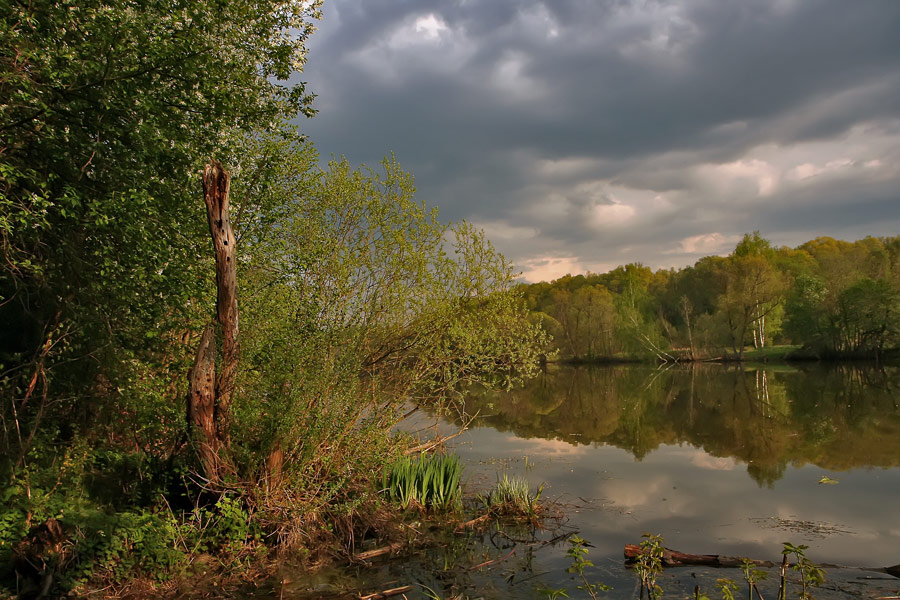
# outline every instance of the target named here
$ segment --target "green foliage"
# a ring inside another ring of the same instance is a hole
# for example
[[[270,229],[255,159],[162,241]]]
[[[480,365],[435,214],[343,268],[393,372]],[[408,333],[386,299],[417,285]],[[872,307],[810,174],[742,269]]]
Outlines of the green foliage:
[[[377,475],[396,452],[390,433],[405,401],[452,401],[470,383],[507,388],[535,373],[547,340],[542,328],[528,320],[514,270],[477,229],[466,223],[443,224],[434,209],[415,199],[413,179],[390,158],[374,171],[334,160],[323,170],[311,145],[286,122],[312,112],[312,98],[297,79],[319,1],[160,2],[156,0],[37,1],[0,7],[4,61],[0,61],[0,128],[7,143],[0,152],[0,391],[1,397],[0,475],[13,484],[0,521],[2,552],[27,534],[28,525],[53,517],[83,533],[71,564],[73,582],[93,573],[113,579],[173,561],[158,550],[175,537],[180,552],[211,552],[241,560],[263,530],[279,543],[298,539],[297,530],[351,515],[373,497]],[[213,314],[213,268],[196,171],[213,156],[230,169],[241,304],[241,358],[228,432],[220,457],[229,467],[229,495],[183,519],[170,513],[158,539],[149,534],[161,497],[183,508],[203,494],[190,481],[190,433],[184,425],[185,380],[200,332]],[[448,457],[429,468],[430,486],[421,490],[423,503],[446,508],[459,505],[459,463]]]
[[[195,509],[181,522],[178,530],[179,542],[183,548],[191,554],[204,553],[212,553],[235,564],[241,555],[252,549],[253,544],[260,542],[261,534],[258,522],[252,518],[240,497],[223,495],[214,505]]]
[[[783,545],[782,555],[787,556],[794,555],[795,562],[791,563],[790,568],[799,573],[801,582],[801,588],[796,595],[802,600],[812,600],[814,597],[808,588],[821,586],[824,583],[826,571],[818,567],[806,557],[805,552],[809,547],[805,545],[796,545],[786,542]],[[779,598],[785,598],[786,590],[782,589]]]
[[[542,585],[537,585],[535,591],[544,596],[549,600],[556,600],[559,598],[569,598],[567,590],[564,588],[553,588]]]
[[[63,518],[62,522],[66,530],[75,532],[73,555],[63,575],[62,584],[65,588],[71,588],[98,576],[113,581],[120,581],[136,575],[145,575],[160,580],[168,579],[185,561],[185,553],[175,546],[177,525],[171,517],[147,512],[127,512],[111,514],[88,510],[84,512],[77,511]]]
[[[460,509],[461,505],[461,484],[462,466],[456,454],[423,454],[415,458],[403,457],[385,469],[382,481],[382,488],[390,500],[399,504],[404,510],[414,506],[444,510]]]
[[[611,587],[601,583],[591,583],[584,574],[586,568],[595,566],[592,562],[586,558],[589,552],[586,547],[587,543],[584,539],[577,535],[573,535],[568,540],[570,547],[565,554],[572,559],[571,565],[567,568],[567,572],[577,574],[581,579],[584,585],[579,585],[578,588],[585,591],[595,600],[596,600],[598,591],[608,591],[612,589]]]
[[[767,579],[768,573],[761,569],[757,568],[753,562],[747,558],[743,558],[742,561],[741,568],[744,578],[748,585],[748,599],[752,600],[754,590],[756,590],[759,596],[758,582]]]
[[[735,600],[734,593],[738,590],[738,586],[732,579],[722,578],[717,579],[716,587],[719,591],[723,599],[724,600]]]
[[[640,544],[640,553],[635,563],[634,568],[643,590],[647,591],[649,600],[656,600],[662,596],[663,590],[656,582],[657,577],[663,570],[662,562],[664,551],[663,540],[661,536],[648,533],[642,533],[643,540]]]
[[[390,430],[407,399],[429,404],[457,398],[464,387],[474,383],[489,387],[508,387],[535,372],[545,337],[539,326],[530,323],[519,292],[512,287],[515,273],[478,230],[465,223],[448,225],[440,221],[436,210],[415,199],[412,177],[390,158],[377,170],[352,168],[346,160],[334,161],[321,171],[314,148],[291,137],[262,136],[248,142],[244,167],[250,177],[234,187],[238,201],[239,279],[247,292],[241,297],[242,321],[254,324],[241,335],[242,359],[233,408],[232,446],[239,471],[258,478],[261,457],[277,446],[284,454],[285,475],[295,489],[310,490],[310,501],[318,503],[323,495],[317,486],[342,483],[381,470]]]
[[[136,425],[138,442],[147,453],[161,455],[181,432],[181,422],[172,419],[173,398],[183,391],[191,337],[209,316],[211,280],[207,228],[199,202],[196,172],[212,154],[226,160],[248,132],[278,128],[281,119],[312,110],[303,84],[281,84],[302,62],[318,3],[294,1],[206,3],[187,0],[174,3],[153,0],[42,1],[4,4],[0,20],[3,60],[0,64],[0,130],[7,141],[0,155],[0,236],[3,240],[0,273],[0,321],[6,334],[0,340],[0,393],[18,406],[2,405],[4,425],[23,434],[3,436],[3,454],[20,466],[33,431],[51,422],[59,425],[64,443],[82,423],[118,431],[122,420]]]
[[[59,545],[51,547],[34,547],[36,553],[30,559],[59,574],[53,583],[55,592],[63,593],[98,578],[116,582],[140,575],[159,580],[168,579],[186,564],[185,550],[177,546],[179,525],[170,514],[145,510],[106,511],[76,494],[32,487],[30,499],[23,486],[14,485],[5,490],[0,507],[0,559],[5,565],[11,561],[13,547],[28,534],[30,529],[52,519],[60,524],[64,537]],[[11,573],[4,577],[14,582],[16,577]]]
[[[550,283],[542,282],[522,287],[530,310],[539,316],[564,360],[584,361],[636,357],[670,361],[675,358],[730,354],[740,359],[749,345],[758,352],[776,343],[805,346],[806,352],[822,356],[878,357],[900,346],[900,238],[869,238],[850,243],[821,237],[795,248],[775,248],[756,232],[745,235],[728,257],[709,256],[679,271],[651,270],[639,264],[629,264],[604,274],[568,275]]]
[[[482,503],[488,511],[505,516],[520,517],[534,520],[543,510],[540,501],[544,486],[543,482],[534,493],[532,492],[528,483],[524,478],[515,476],[511,477],[505,472],[495,486],[486,494],[479,496]]]

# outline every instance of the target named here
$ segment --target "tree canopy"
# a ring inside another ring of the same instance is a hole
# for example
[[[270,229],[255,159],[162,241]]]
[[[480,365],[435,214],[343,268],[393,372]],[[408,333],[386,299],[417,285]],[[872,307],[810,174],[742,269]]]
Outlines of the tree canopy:
[[[198,547],[225,549],[261,541],[259,526],[270,540],[295,544],[327,530],[318,519],[327,512],[350,514],[373,494],[382,467],[399,449],[391,429],[411,403],[450,400],[467,385],[508,386],[534,372],[546,335],[528,319],[511,265],[469,223],[441,223],[436,209],[415,198],[413,179],[390,157],[378,169],[356,168],[341,159],[322,167],[313,146],[290,122],[314,114],[311,95],[297,78],[320,3],[303,1],[36,0],[0,6],[0,361],[1,472],[9,491],[0,502],[0,564],[35,525],[55,522],[73,539],[69,578],[55,581],[65,591],[97,572],[123,576],[143,568],[164,575],[181,554],[172,537],[186,526]],[[230,422],[219,450],[228,475],[213,481],[194,451],[200,438],[186,417],[190,365],[205,339],[210,361],[222,361],[237,345],[218,349],[208,336],[216,309],[214,265],[199,175],[210,161],[219,161],[230,174],[242,338],[236,375],[229,382]],[[161,502],[168,509],[201,510],[228,526],[191,530],[176,511],[161,515]],[[137,536],[147,541],[125,562],[114,549]]]
[[[683,269],[654,271],[639,264],[624,265],[604,274],[569,275],[552,282],[524,286],[530,310],[543,317],[544,327],[553,334],[562,357],[576,360],[653,357],[658,358],[719,356],[726,352],[740,359],[746,346],[761,348],[775,343],[802,346],[807,356],[879,356],[900,346],[900,237],[884,238],[869,237],[852,243],[821,237],[794,248],[775,248],[756,232],[744,236],[729,256],[708,256]],[[604,326],[598,326],[596,298],[605,298]]]

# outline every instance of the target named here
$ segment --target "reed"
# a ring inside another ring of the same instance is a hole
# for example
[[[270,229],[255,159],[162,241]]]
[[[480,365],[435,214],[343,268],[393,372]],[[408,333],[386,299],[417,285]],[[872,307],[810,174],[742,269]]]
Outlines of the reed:
[[[442,510],[449,510],[461,507],[461,486],[462,464],[455,454],[444,455],[424,454],[416,458],[402,457],[384,470],[383,478],[383,490],[390,500],[399,504],[404,510],[413,507],[418,507]]]
[[[486,494],[479,497],[488,511],[508,516],[515,516],[535,518],[542,509],[539,501],[543,491],[543,483],[533,494],[527,481],[523,478],[504,474],[502,478],[498,480],[496,487],[491,490]]]

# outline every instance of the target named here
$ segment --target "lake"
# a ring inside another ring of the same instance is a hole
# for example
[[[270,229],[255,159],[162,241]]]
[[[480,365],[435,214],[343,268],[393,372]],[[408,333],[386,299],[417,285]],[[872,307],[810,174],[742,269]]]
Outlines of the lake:
[[[667,547],[691,553],[742,556],[779,561],[783,542],[808,545],[807,556],[815,562],[854,567],[882,567],[900,562],[900,368],[820,365],[761,367],[698,364],[681,366],[624,365],[576,368],[553,366],[522,389],[501,393],[473,393],[465,401],[465,413],[478,415],[465,433],[448,444],[466,461],[466,492],[476,493],[490,488],[502,473],[526,477],[535,488],[544,483],[543,498],[557,503],[564,517],[541,531],[526,527],[454,537],[440,547],[411,558],[382,561],[372,567],[326,572],[287,591],[300,594],[319,584],[319,590],[354,587],[370,591],[410,584],[428,586],[442,598],[547,598],[550,589],[565,589],[570,598],[589,597],[566,569],[568,543],[559,536],[575,531],[590,543],[588,578],[614,587],[601,597],[636,598],[635,576],[623,564],[622,551],[626,543],[639,543],[643,532],[663,535]],[[829,568],[826,587],[816,597],[880,597],[898,594],[900,579],[863,571]],[[720,597],[714,588],[718,576],[741,581],[740,570],[689,567],[669,570],[659,579],[667,597],[686,597],[697,585],[713,598]],[[448,434],[466,418],[421,411],[405,426]],[[775,598],[777,573],[773,570],[763,589],[766,598]],[[471,568],[491,560],[498,561],[483,568]]]

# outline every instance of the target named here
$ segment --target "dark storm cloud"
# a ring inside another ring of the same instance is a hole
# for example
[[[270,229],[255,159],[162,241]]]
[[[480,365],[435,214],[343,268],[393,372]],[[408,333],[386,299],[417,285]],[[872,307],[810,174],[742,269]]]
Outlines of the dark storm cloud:
[[[439,205],[445,218],[468,218],[484,226],[497,245],[526,269],[547,257],[565,258],[573,268],[602,268],[637,259],[658,266],[689,263],[702,251],[722,251],[739,232],[758,228],[777,243],[800,243],[804,234],[894,233],[900,216],[900,3],[893,0],[613,1],[549,0],[545,2],[501,0],[417,1],[397,0],[326,0],[324,22],[312,40],[305,79],[318,95],[319,115],[302,125],[324,154],[346,154],[352,161],[375,164],[391,150],[416,177],[421,198]]]

